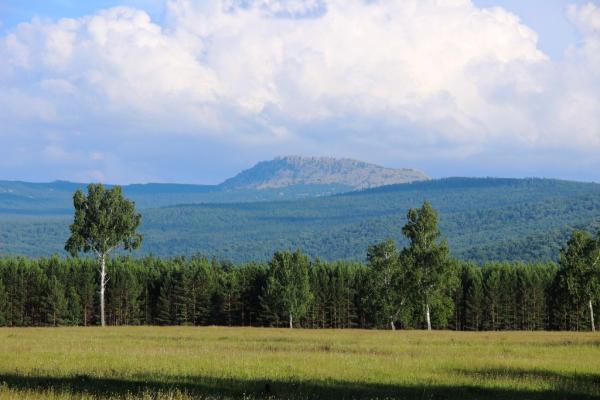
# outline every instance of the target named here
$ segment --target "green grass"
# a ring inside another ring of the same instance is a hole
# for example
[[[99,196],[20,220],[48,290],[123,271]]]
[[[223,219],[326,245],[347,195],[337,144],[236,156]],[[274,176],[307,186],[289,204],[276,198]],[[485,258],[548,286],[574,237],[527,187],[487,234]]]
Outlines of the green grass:
[[[124,327],[120,328],[0,328],[0,398],[51,399],[112,398],[224,399],[265,397],[299,399],[308,398],[505,399],[600,399],[600,335],[576,333],[521,332],[493,333],[333,330],[292,330],[247,328]]]

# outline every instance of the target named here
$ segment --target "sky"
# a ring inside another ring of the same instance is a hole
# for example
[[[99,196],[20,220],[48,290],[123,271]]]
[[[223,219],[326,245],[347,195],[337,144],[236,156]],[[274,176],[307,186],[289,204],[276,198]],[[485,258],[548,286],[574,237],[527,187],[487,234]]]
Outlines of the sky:
[[[0,0],[0,179],[38,181],[66,180],[118,183],[157,182],[218,183],[259,161],[282,155],[349,157],[391,167],[419,168],[434,177],[460,176],[545,177],[600,182],[600,0],[519,0],[101,0]]]

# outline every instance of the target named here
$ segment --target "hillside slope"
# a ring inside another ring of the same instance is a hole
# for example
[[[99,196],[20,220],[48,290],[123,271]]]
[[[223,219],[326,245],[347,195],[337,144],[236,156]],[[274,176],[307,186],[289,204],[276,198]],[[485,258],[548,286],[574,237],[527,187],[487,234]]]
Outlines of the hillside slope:
[[[491,179],[453,178],[384,187],[341,195],[284,202],[186,205],[144,210],[142,230],[146,238],[142,250],[137,253],[165,256],[204,254],[234,261],[267,260],[275,250],[300,248],[312,255],[327,259],[365,259],[367,246],[389,237],[403,243],[401,232],[407,210],[427,200],[440,212],[441,228],[455,256],[476,261],[507,260],[554,260],[574,226],[596,231],[600,226],[600,185],[596,184],[540,179]],[[34,255],[47,255],[55,252],[62,253],[62,247],[68,233],[69,217],[31,217],[6,215],[0,217],[0,252]]]

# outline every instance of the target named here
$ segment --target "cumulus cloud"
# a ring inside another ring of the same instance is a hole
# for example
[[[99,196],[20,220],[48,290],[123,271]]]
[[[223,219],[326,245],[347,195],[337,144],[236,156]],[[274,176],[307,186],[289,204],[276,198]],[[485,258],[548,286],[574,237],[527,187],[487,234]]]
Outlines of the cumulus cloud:
[[[20,25],[0,39],[0,123],[9,128],[0,131],[2,141],[15,141],[15,135],[31,136],[40,131],[77,132],[72,141],[110,147],[121,141],[169,136],[181,140],[216,140],[231,146],[267,146],[271,149],[289,149],[308,153],[335,142],[335,151],[376,161],[383,148],[387,158],[442,157],[453,161],[513,147],[556,149],[566,146],[581,152],[600,149],[600,8],[591,4],[568,7],[568,16],[581,32],[584,42],[570,50],[564,61],[554,62],[537,48],[537,34],[521,22],[518,17],[501,8],[478,8],[469,0],[167,0],[164,21],[154,22],[144,10],[128,7],[117,7],[79,18],[55,21],[38,19]]]

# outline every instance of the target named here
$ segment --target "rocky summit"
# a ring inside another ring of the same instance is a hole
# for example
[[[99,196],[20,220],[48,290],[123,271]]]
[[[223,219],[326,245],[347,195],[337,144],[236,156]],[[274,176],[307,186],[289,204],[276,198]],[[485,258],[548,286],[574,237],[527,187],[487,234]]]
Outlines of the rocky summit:
[[[426,180],[430,178],[424,173],[417,170],[404,168],[400,169],[389,168],[351,159],[341,159],[326,157],[311,157],[288,156],[260,162],[253,167],[240,173],[224,182],[222,186],[232,189],[259,189],[278,188],[296,185],[330,185],[334,184],[343,185],[353,189],[362,189],[394,184]]]

